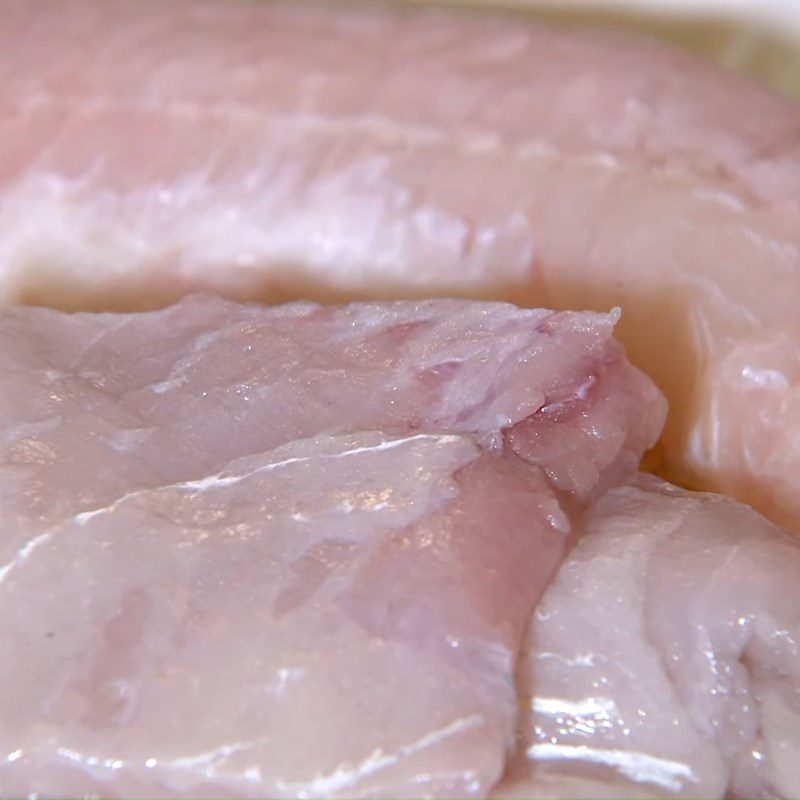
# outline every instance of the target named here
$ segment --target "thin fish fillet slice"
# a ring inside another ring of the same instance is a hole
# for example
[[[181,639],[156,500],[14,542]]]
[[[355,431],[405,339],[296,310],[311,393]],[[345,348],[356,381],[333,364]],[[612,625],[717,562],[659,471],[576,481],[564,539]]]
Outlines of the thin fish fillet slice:
[[[796,311],[800,280],[800,106],[658,43],[606,32],[553,29],[524,20],[468,14],[350,10],[225,0],[1,0],[0,5],[0,301],[102,310],[156,307],[206,287],[237,299],[320,300],[456,295],[562,308],[624,308],[619,334],[635,363],[650,373],[671,401],[661,454],[664,473],[679,483],[736,495],[783,524],[800,527],[800,334]]]
[[[520,757],[497,792],[497,797],[797,797],[800,793],[800,563],[800,545],[750,509],[720,496],[687,492],[644,475],[631,486],[610,491],[593,506],[584,524],[583,534],[537,608],[519,673],[525,711],[520,729]]]
[[[641,454],[657,437],[664,412],[663,398],[611,339],[614,316],[523,310],[502,304],[443,301],[320,307],[308,303],[269,309],[195,296],[163,312],[123,315],[66,314],[34,308],[0,311],[3,494],[0,498],[0,636],[6,655],[0,662],[0,794],[60,796],[483,796],[500,779],[517,726],[516,659],[532,608],[566,552],[576,506],[632,472]],[[559,450],[551,449],[558,428],[565,434]]]
[[[476,434],[486,444],[496,444],[500,429],[513,428],[512,449],[544,468],[559,487],[587,495],[602,483],[598,469],[611,476],[634,469],[643,450],[651,445],[663,420],[664,400],[649,380],[629,364],[620,345],[612,339],[616,315],[519,309],[507,304],[448,300],[320,306],[303,302],[272,308],[237,304],[210,296],[195,296],[160,312],[132,314],[66,314],[45,309],[0,309],[0,460],[3,470],[0,497],[6,519],[22,528],[42,529],[65,517],[104,505],[133,489],[150,488],[213,474],[233,459],[320,434],[380,429],[404,434],[428,430]],[[553,425],[564,424],[561,451],[544,447]]]

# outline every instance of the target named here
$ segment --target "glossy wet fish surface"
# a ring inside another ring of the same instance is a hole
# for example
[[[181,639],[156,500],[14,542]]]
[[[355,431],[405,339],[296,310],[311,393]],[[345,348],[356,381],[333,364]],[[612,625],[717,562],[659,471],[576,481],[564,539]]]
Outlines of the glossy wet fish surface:
[[[704,797],[800,797],[800,766],[800,112],[797,104],[671,48],[611,31],[550,27],[521,16],[211,0],[0,0],[0,794],[4,797]],[[638,472],[644,463],[687,489]]]
[[[0,629],[5,655],[0,664],[0,788],[4,795],[201,796],[484,796],[499,779],[515,740],[518,707],[513,670],[531,611],[572,541],[576,509],[631,472],[663,423],[664,400],[611,337],[615,319],[609,315],[523,310],[504,304],[434,301],[324,307],[300,303],[268,309],[197,296],[165,311],[130,315],[65,314],[36,308],[0,311],[3,451]]]
[[[614,32],[549,28],[521,17],[260,4],[238,0],[3,0],[0,34],[0,299],[96,310],[152,308],[201,288],[258,301],[377,299],[450,295],[507,300],[526,305],[625,312],[618,333],[635,363],[650,374],[670,399],[671,411],[661,444],[661,472],[684,485],[736,495],[782,524],[800,529],[800,333],[796,311],[800,280],[800,109],[797,104],[663,45]]]
[[[498,797],[796,797],[800,788],[800,642],[800,545],[750,509],[721,496],[688,492],[648,476],[639,476],[628,486],[609,490],[585,517],[581,537],[538,606],[524,647],[518,676],[522,713],[519,750],[506,782],[495,791]]]

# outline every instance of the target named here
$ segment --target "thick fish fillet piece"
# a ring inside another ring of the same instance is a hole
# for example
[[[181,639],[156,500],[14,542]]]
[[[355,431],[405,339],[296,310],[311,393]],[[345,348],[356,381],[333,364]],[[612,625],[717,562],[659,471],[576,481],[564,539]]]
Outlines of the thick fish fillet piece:
[[[799,797],[800,783],[800,544],[752,510],[720,496],[687,492],[644,475],[631,487],[610,490],[592,507],[583,534],[537,608],[519,675],[525,713],[520,729],[521,748],[529,756],[518,763],[496,795],[503,797]]]
[[[124,309],[158,306],[196,288],[213,288],[234,298],[299,299],[464,295],[563,308],[624,308],[619,334],[635,362],[650,373],[672,401],[662,452],[664,470],[674,480],[735,495],[784,523],[800,526],[800,332],[796,311],[800,280],[800,107],[667,47],[621,35],[551,29],[524,20],[464,14],[377,12],[238,2],[107,0],[1,0],[0,43],[0,297],[4,303],[33,302],[73,308]]]
[[[165,311],[124,315],[75,314],[25,308],[0,310],[2,470],[0,516],[0,794],[57,796],[483,796],[500,778],[517,726],[516,659],[533,606],[565,553],[575,508],[615,479],[623,479],[657,437],[664,414],[664,399],[611,338],[614,316],[545,311],[453,300],[322,307],[307,303],[268,309],[195,296]]]

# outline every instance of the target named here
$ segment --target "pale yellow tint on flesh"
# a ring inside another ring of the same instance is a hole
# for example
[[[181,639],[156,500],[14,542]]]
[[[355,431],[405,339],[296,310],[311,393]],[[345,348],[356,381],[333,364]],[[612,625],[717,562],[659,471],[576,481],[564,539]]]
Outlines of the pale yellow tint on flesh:
[[[437,0],[397,0],[418,5],[455,6],[480,9],[498,9],[540,17],[556,22],[605,26],[642,32],[675,44],[760,80],[779,92],[800,98],[800,5],[793,0],[751,0],[747,2],[732,0],[671,0],[667,2],[660,0]]]

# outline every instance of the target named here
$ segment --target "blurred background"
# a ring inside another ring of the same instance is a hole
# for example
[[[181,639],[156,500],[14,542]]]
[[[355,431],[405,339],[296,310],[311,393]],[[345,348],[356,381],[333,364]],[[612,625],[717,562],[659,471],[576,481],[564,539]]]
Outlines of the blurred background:
[[[521,14],[531,14],[555,21],[607,25],[641,31],[675,43],[727,66],[757,78],[779,92],[800,98],[800,0],[435,0],[404,0],[416,4],[502,9]]]

